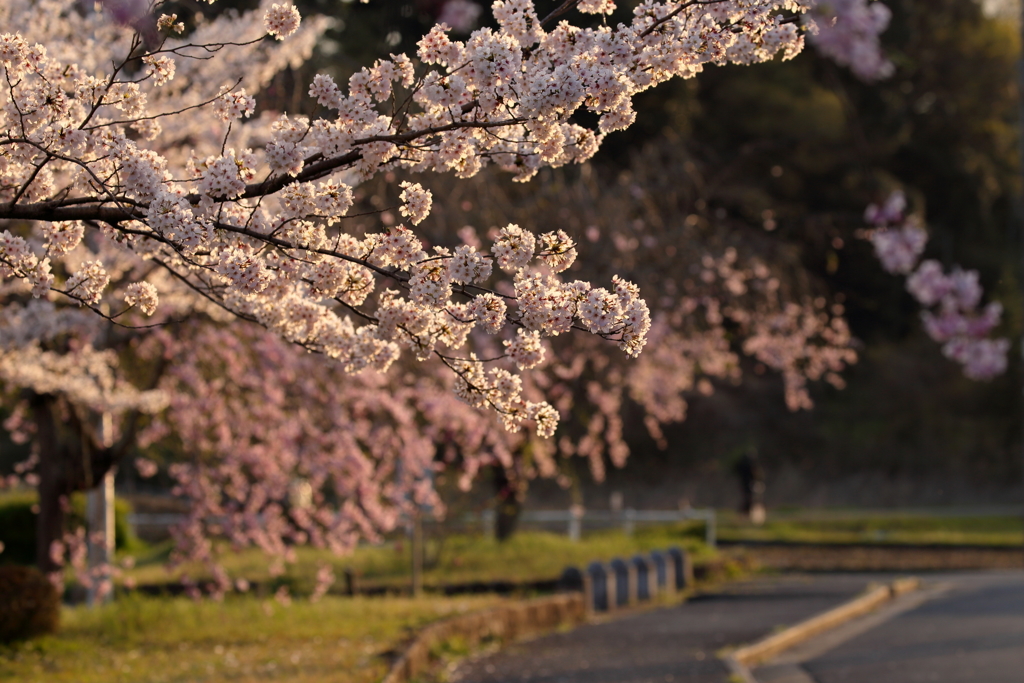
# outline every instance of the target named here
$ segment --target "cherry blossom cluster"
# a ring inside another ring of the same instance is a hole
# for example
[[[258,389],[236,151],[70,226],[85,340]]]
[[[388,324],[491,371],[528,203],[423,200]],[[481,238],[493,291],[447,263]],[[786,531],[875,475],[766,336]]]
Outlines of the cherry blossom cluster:
[[[318,115],[265,113],[253,121],[259,91],[279,68],[304,59],[327,20],[302,21],[293,5],[264,1],[257,11],[202,23],[187,36],[176,16],[160,16],[143,30],[141,17],[112,2],[85,13],[71,0],[47,0],[52,21],[41,21],[30,0],[16,0],[5,8],[0,63],[11,86],[0,95],[0,218],[75,226],[66,237],[34,251],[9,229],[0,241],[2,275],[26,280],[37,297],[55,289],[82,305],[99,306],[112,269],[103,260],[86,260],[55,269],[80,229],[102,232],[122,249],[148,260],[210,302],[239,317],[257,321],[283,338],[341,361],[347,370],[385,369],[407,349],[415,358],[440,357],[460,375],[466,400],[502,411],[508,427],[529,419],[550,426],[555,410],[518,401],[514,378],[492,378],[464,346],[476,325],[496,334],[509,324],[548,338],[577,328],[611,340],[632,357],[640,353],[652,322],[636,286],[617,278],[609,289],[558,277],[575,260],[575,244],[562,230],[539,235],[511,224],[498,235],[491,252],[428,250],[405,225],[358,235],[346,229],[353,188],[378,174],[448,172],[465,179],[491,163],[525,181],[543,167],[583,162],[594,155],[605,135],[633,123],[632,97],[673,77],[691,78],[709,65],[758,62],[797,55],[804,42],[794,20],[815,4],[807,0],[726,0],[704,3],[647,1],[636,7],[631,23],[582,29],[560,16],[542,20],[530,0],[503,0],[491,6],[498,28],[482,28],[460,41],[441,23],[420,40],[416,56],[392,55],[354,73],[346,87],[318,74],[308,89]],[[428,218],[433,199],[419,184],[403,180],[400,212],[414,226]],[[162,298],[157,283],[133,283],[123,301],[145,314],[153,314]],[[498,294],[491,263],[512,277],[514,294]],[[576,3],[583,13],[609,14],[616,4],[605,1]],[[573,115],[586,109],[598,117],[592,129],[574,122]],[[842,32],[846,13],[817,33]],[[189,139],[189,154],[169,142]]]
[[[925,330],[932,339],[943,345],[943,354],[961,364],[967,377],[978,380],[990,379],[1006,371],[1009,340],[1004,338],[989,338],[990,332],[1001,323],[1002,305],[993,301],[981,308],[983,292],[977,271],[966,271],[957,266],[947,273],[939,262],[931,259],[919,261],[927,241],[927,233],[915,217],[906,215],[906,200],[902,192],[896,191],[881,206],[870,205],[864,217],[873,227],[870,237],[877,255],[886,271],[894,274],[907,275],[907,289],[925,309],[922,313]]]
[[[624,368],[603,349],[584,338],[555,348],[552,359],[545,359],[548,372],[542,382],[533,376],[527,392],[558,397],[551,403],[564,414],[583,409],[591,416],[584,424],[561,431],[553,448],[531,446],[538,473],[557,472],[555,455],[585,457],[595,478],[603,477],[607,459],[612,465],[623,467],[630,452],[624,429],[628,401],[641,407],[644,426],[656,442],[667,448],[663,427],[686,419],[689,400],[714,393],[716,382],[740,382],[744,355],[753,358],[758,373],[769,369],[781,374],[787,407],[794,410],[811,408],[810,384],[821,379],[842,388],[841,372],[857,360],[841,305],[826,306],[824,298],[790,300],[782,290],[777,274],[754,255],[741,256],[736,249],[728,248],[716,254],[704,252],[696,262],[676,261],[676,271],[693,272],[692,265],[698,266],[694,276],[676,285],[673,271],[652,273],[646,278],[648,285],[660,279],[662,288],[675,293],[663,299],[653,314],[647,352]],[[611,246],[603,238],[596,245]]]
[[[135,584],[133,577],[125,576],[125,570],[131,570],[135,565],[135,558],[129,555],[116,562],[89,563],[89,544],[101,544],[105,542],[102,532],[89,532],[83,527],[78,527],[73,530],[65,532],[62,538],[54,541],[50,544],[49,553],[54,566],[60,568],[49,574],[48,578],[62,592],[65,580],[65,568],[71,568],[75,580],[81,587],[92,593],[94,599],[101,603],[112,596],[116,582],[127,588],[134,588]],[[61,504],[66,511],[70,511],[70,505],[67,497],[62,495]]]
[[[422,365],[418,378],[405,371],[347,376],[341,366],[318,354],[310,354],[254,324],[229,325],[190,324],[172,334],[160,329],[149,335],[139,354],[171,359],[160,385],[170,405],[140,436],[143,446],[170,436],[187,444],[197,458],[170,464],[168,471],[175,483],[175,493],[191,504],[186,520],[172,530],[176,540],[173,563],[194,562],[206,563],[210,581],[190,580],[195,591],[216,597],[248,589],[243,577],[232,577],[220,564],[220,550],[212,538],[227,538],[231,548],[258,547],[273,560],[272,570],[279,573],[293,558],[296,545],[308,545],[345,553],[361,540],[379,538],[417,510],[439,515],[444,511],[431,482],[436,472],[458,452],[467,472],[474,473],[482,463],[498,457],[510,462],[505,438],[519,438],[495,429],[491,416],[457,400],[451,390],[452,372],[437,360]],[[335,578],[326,564],[318,570],[312,600],[324,595]],[[158,464],[148,459],[136,465],[144,476],[155,474]]]
[[[208,458],[170,468],[180,494],[193,501],[193,512],[178,532],[179,559],[211,559],[216,534],[286,559],[295,543],[307,542],[343,550],[394,525],[413,506],[435,502],[428,474],[436,461],[459,463],[464,486],[485,464],[513,465],[515,454],[529,450],[541,475],[557,474],[553,449],[589,458],[596,473],[604,451],[618,465],[627,457],[620,410],[627,394],[645,405],[653,434],[661,416],[677,413],[686,391],[710,392],[708,377],[732,378],[738,365],[721,321],[758,318],[724,302],[753,282],[733,271],[701,281],[712,290],[650,310],[637,289],[652,283],[627,270],[587,273],[606,288],[564,275],[572,267],[605,262],[603,251],[587,252],[562,228],[539,234],[503,219],[488,251],[479,240],[435,248],[382,212],[384,228],[364,229],[350,212],[363,186],[374,177],[401,184],[399,214],[423,231],[434,199],[411,175],[434,170],[465,179],[491,165],[526,181],[544,167],[586,161],[608,134],[633,122],[631,97],[673,76],[692,77],[709,64],[750,63],[795,55],[804,44],[795,20],[811,1],[642,2],[629,25],[579,28],[568,13],[541,20],[530,1],[494,2],[498,28],[476,30],[463,41],[441,26],[424,37],[415,56],[393,55],[356,73],[345,86],[317,75],[305,111],[256,113],[262,91],[277,72],[306,60],[328,20],[300,17],[291,5],[266,1],[254,12],[195,21],[189,34],[176,15],[148,16],[143,2],[103,0],[96,11],[71,0],[8,0],[1,7],[0,66],[9,87],[0,92],[0,228],[0,265],[5,309],[19,313],[5,320],[0,376],[7,390],[27,389],[88,421],[101,412],[116,413],[115,430],[131,433],[129,413],[161,411],[147,439],[173,433]],[[273,335],[215,327],[169,342],[152,365],[175,359],[158,390],[133,388],[117,370],[125,341],[83,321],[102,318],[131,327],[198,314],[223,326],[246,317]],[[635,354],[661,329],[655,348],[674,371],[641,384],[617,364]],[[597,407],[581,435],[567,429],[550,440],[575,399]],[[806,363],[798,353],[764,352],[757,351],[799,374]],[[607,16],[615,3],[589,0],[560,8]],[[32,418],[19,402],[8,425],[29,434]],[[242,587],[213,566],[213,593]],[[763,333],[783,336],[801,318],[794,313]],[[581,109],[595,113],[598,123],[587,129],[572,119]],[[330,373],[390,368],[392,373],[346,378]],[[533,421],[536,430],[494,431],[495,417],[511,428]],[[136,465],[148,477],[158,465],[144,457]],[[631,242],[609,232],[620,253]],[[225,386],[224,368],[240,385]],[[609,353],[609,339],[627,354]],[[324,570],[317,591],[332,579]]]
[[[819,51],[852,70],[858,77],[866,81],[875,81],[891,76],[895,67],[884,55],[879,46],[879,36],[887,28],[891,18],[891,10],[883,3],[872,0],[827,0],[816,4],[805,16],[805,23],[809,32],[811,41]]]
[[[748,230],[699,213],[703,183],[690,178],[696,167],[680,148],[649,147],[616,180],[585,172],[577,176],[548,171],[541,189],[507,187],[497,194],[492,187],[501,181],[493,168],[458,186],[467,214],[445,215],[448,226],[468,222],[486,225],[511,215],[519,225],[559,221],[566,233],[579,236],[572,244],[572,262],[565,272],[582,280],[595,280],[610,271],[629,275],[600,297],[609,305],[618,291],[629,292],[629,281],[655,296],[648,299],[650,324],[643,353],[633,361],[591,335],[562,335],[548,339],[542,356],[530,353],[535,347],[527,328],[484,338],[476,344],[480,357],[511,356],[517,362],[538,363],[532,371],[521,375],[520,395],[527,401],[547,400],[563,418],[552,440],[525,441],[509,438],[509,450],[516,453],[515,467],[505,469],[514,478],[552,477],[566,483],[563,473],[565,458],[585,458],[594,477],[603,477],[606,467],[626,464],[637,416],[657,443],[667,447],[666,426],[685,420],[691,400],[713,393],[719,385],[740,382],[744,371],[780,373],[787,406],[796,411],[811,406],[811,386],[819,380],[842,387],[842,371],[857,358],[842,306],[800,286],[778,264],[765,261],[771,244],[749,244]],[[508,242],[511,255],[519,233],[493,228],[482,236],[467,226],[457,231],[467,250],[479,247],[484,237]],[[424,233],[432,243],[450,244],[454,234],[428,225]],[[438,179],[430,185],[435,197],[453,193],[456,180]],[[517,282],[519,299],[529,290]],[[533,248],[547,248],[539,237]],[[505,198],[495,206],[494,194]]]
[[[482,12],[482,7],[477,3],[470,0],[445,0],[437,19],[437,23],[449,26],[455,33],[469,33],[477,24]]]
[[[76,404],[116,413],[132,409],[154,414],[165,406],[166,398],[161,391],[140,390],[117,373],[118,360],[115,353],[107,349],[98,349],[88,342],[97,329],[95,316],[72,309],[62,309],[47,301],[34,300],[23,305],[13,301],[4,301],[4,315],[0,321],[0,384],[41,394],[62,394]],[[73,333],[81,342],[69,349],[60,347],[61,341]]]

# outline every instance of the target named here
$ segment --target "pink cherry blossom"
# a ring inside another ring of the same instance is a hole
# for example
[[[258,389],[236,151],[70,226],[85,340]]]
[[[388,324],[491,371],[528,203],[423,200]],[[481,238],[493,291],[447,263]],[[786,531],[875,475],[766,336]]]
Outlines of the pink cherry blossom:
[[[943,354],[964,366],[965,376],[977,380],[988,380],[1004,372],[1007,366],[1006,354],[1009,348],[1009,341],[1003,338],[991,339],[985,338],[1000,323],[1002,304],[993,301],[978,311],[983,295],[978,272],[955,267],[948,274],[937,260],[928,259],[917,263],[927,243],[927,233],[912,216],[905,216],[906,202],[904,194],[898,191],[893,193],[881,207],[871,204],[865,212],[865,219],[876,226],[870,235],[876,254],[887,272],[908,275],[906,285],[908,291],[926,309],[921,313],[926,333],[935,341],[943,344]]]
[[[41,399],[31,411],[37,440],[53,428],[54,410],[77,418],[81,445],[109,462],[131,442],[140,415],[155,415],[142,443],[173,436],[210,459],[173,463],[167,472],[193,507],[176,533],[177,558],[210,561],[212,595],[223,595],[233,583],[217,566],[211,535],[223,533],[239,545],[256,545],[284,562],[297,542],[343,550],[392,528],[411,505],[437,504],[428,480],[437,460],[462,452],[465,481],[486,464],[512,464],[514,451],[532,438],[553,453],[566,382],[577,381],[600,415],[568,449],[590,459],[596,474],[603,451],[618,465],[627,457],[619,410],[627,394],[646,405],[655,423],[682,412],[696,373],[688,373],[663,392],[609,371],[608,386],[585,376],[577,358],[557,358],[560,385],[542,372],[569,333],[586,340],[602,367],[640,356],[656,333],[658,354],[639,374],[653,377],[661,363],[689,363],[710,377],[730,377],[735,356],[722,337],[725,320],[741,325],[751,338],[746,352],[783,372],[791,407],[807,405],[806,380],[832,376],[851,359],[845,327],[812,303],[780,300],[769,273],[756,273],[727,251],[711,259],[704,284],[672,306],[650,306],[635,283],[611,271],[569,280],[582,248],[557,226],[539,235],[506,220],[492,240],[435,248],[404,224],[362,231],[351,212],[354,189],[378,177],[402,186],[400,214],[420,230],[431,216],[432,196],[408,176],[437,172],[466,180],[490,165],[527,182],[543,168],[583,163],[596,154],[605,136],[634,122],[633,97],[671,78],[692,78],[710,66],[793,58],[804,46],[793,20],[816,4],[801,0],[734,0],[716,3],[642,2],[628,23],[610,27],[570,14],[544,23],[529,0],[494,2],[494,23],[459,40],[438,25],[419,40],[415,55],[391,55],[357,71],[341,86],[322,74],[311,80],[307,113],[323,106],[331,115],[257,112],[258,99],[278,72],[306,60],[330,21],[266,0],[250,13],[222,13],[188,33],[176,15],[153,18],[136,2],[103,2],[99,12],[74,0],[53,0],[42,22],[33,0],[9,0],[0,7],[0,65],[9,87],[1,91],[0,276],[5,279],[0,381]],[[886,23],[877,4],[866,14],[849,2],[810,18],[826,51],[861,74],[880,73],[876,36]],[[145,354],[164,374],[147,386],[130,383],[118,360]],[[75,532],[61,542],[71,565],[82,565],[85,536]],[[959,305],[974,297],[970,275],[955,275],[950,297]],[[83,576],[100,591],[109,590],[113,570],[83,567]],[[707,328],[683,335],[676,320],[699,309]],[[115,445],[104,445],[90,425],[108,415]],[[609,14],[615,2],[591,0],[577,4],[584,14]],[[152,327],[190,319],[178,337]],[[759,295],[756,314],[728,299]],[[536,448],[538,471],[555,471],[541,445]],[[107,320],[133,331],[115,339]],[[69,492],[92,484],[87,477],[68,484]],[[50,348],[55,339],[72,340],[66,350]]]

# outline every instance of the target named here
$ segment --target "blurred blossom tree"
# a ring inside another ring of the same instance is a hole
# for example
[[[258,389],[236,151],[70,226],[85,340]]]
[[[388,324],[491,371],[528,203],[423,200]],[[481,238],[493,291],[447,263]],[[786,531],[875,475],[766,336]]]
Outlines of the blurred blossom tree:
[[[230,326],[190,323],[172,332],[164,330],[149,335],[140,354],[168,357],[168,367],[160,386],[169,398],[169,407],[139,435],[142,444],[169,439],[189,456],[169,466],[176,494],[192,502],[186,520],[172,529],[176,544],[172,562],[199,561],[211,565],[214,582],[203,588],[218,596],[236,585],[218,565],[219,553],[212,539],[225,538],[233,548],[256,546],[265,552],[275,573],[294,558],[294,545],[308,545],[347,553],[358,540],[374,539],[417,511],[444,512],[433,486],[436,463],[459,458],[469,477],[479,461],[504,456],[505,445],[490,416],[459,401],[452,391],[453,376],[442,364],[429,362],[381,373],[350,374],[329,358],[305,352],[257,325],[236,322]],[[324,591],[334,576],[325,571],[318,579]]]
[[[856,358],[840,305],[829,305],[822,290],[801,279],[799,264],[788,263],[770,236],[745,231],[705,211],[704,180],[701,171],[679,148],[650,146],[637,154],[633,164],[616,179],[603,179],[589,166],[579,178],[562,171],[545,171],[540,188],[503,184],[493,171],[465,183],[437,177],[431,188],[452,200],[434,210],[434,219],[424,232],[430,241],[443,244],[457,237],[474,241],[480,238],[467,222],[485,226],[508,216],[522,224],[544,224],[554,220],[582,238],[576,246],[580,256],[569,271],[578,277],[597,278],[608,272],[624,272],[652,297],[648,298],[652,319],[651,343],[637,360],[622,359],[587,338],[569,336],[553,340],[542,364],[526,379],[526,393],[550,396],[561,415],[569,416],[553,440],[511,445],[515,466],[497,474],[498,497],[522,496],[529,479],[536,476],[556,477],[565,485],[572,479],[571,456],[584,457],[595,480],[603,479],[607,462],[621,467],[630,453],[628,424],[640,421],[659,449],[668,447],[662,428],[685,419],[690,397],[713,394],[715,383],[739,383],[746,357],[752,358],[759,374],[770,368],[783,375],[786,406],[795,411],[812,405],[807,382],[822,379],[842,386],[841,371]]]
[[[430,171],[465,180],[492,166],[528,182],[539,170],[589,161],[608,134],[634,123],[633,97],[673,77],[691,78],[710,65],[755,63],[798,55],[807,36],[825,53],[868,81],[892,72],[877,43],[890,15],[883,4],[864,0],[725,0],[642,3],[614,27],[600,20],[618,10],[611,0],[568,0],[541,17],[529,0],[494,2],[491,18],[476,17],[471,3],[422,4],[421,10],[462,24],[465,41],[442,23],[421,36],[412,55],[398,53],[353,72],[345,90],[325,73],[313,77],[307,102],[287,113],[258,109],[255,97],[283,70],[305,62],[332,21],[320,15],[303,20],[294,6],[263,1],[255,11],[181,17],[140,0],[102,0],[93,11],[72,0],[11,0],[1,8],[0,60],[7,86],[0,95],[0,221],[0,273],[5,279],[0,378],[20,399],[7,428],[36,442],[35,459],[20,469],[40,487],[40,565],[52,571],[61,559],[61,517],[68,493],[90,486],[124,454],[148,415],[160,414],[143,432],[150,442],[171,430],[192,456],[171,472],[194,508],[177,535],[181,558],[212,560],[210,537],[217,533],[286,558],[293,543],[311,542],[341,550],[394,525],[399,511],[433,500],[428,481],[438,446],[460,456],[468,478],[485,456],[509,466],[515,449],[532,448],[540,470],[571,395],[585,395],[600,417],[571,426],[557,448],[587,456],[598,475],[602,448],[617,462],[626,457],[616,414],[625,392],[646,407],[650,432],[684,414],[683,392],[702,385],[690,371],[661,387],[660,368],[690,364],[711,377],[732,377],[735,351],[723,340],[730,326],[746,339],[743,351],[784,373],[790,407],[807,406],[806,380],[836,375],[852,358],[840,313],[813,299],[779,297],[771,269],[733,247],[690,255],[698,276],[659,294],[654,316],[636,282],[620,278],[609,265],[629,258],[631,236],[586,234],[593,250],[559,227],[538,235],[512,222],[488,234],[489,248],[471,231],[449,246],[429,246],[413,230],[432,214],[433,194],[410,178]],[[675,226],[649,238],[686,251],[686,233]],[[635,358],[652,339],[658,346],[633,372],[624,372],[617,355]],[[585,252],[586,281],[563,276]],[[393,187],[370,198],[361,191],[373,179]],[[528,373],[553,355],[552,375]],[[360,199],[392,198],[356,213]],[[364,225],[364,213],[378,215],[385,229]],[[227,590],[230,578],[217,572],[214,592]],[[93,432],[101,414],[112,416],[102,434]],[[508,435],[494,437],[491,420],[501,422]]]
[[[787,418],[772,407],[777,389],[771,382],[754,381],[696,406],[695,416],[713,428],[677,428],[669,433],[689,473],[745,443],[729,436],[740,429],[757,432],[769,470],[821,484],[831,494],[860,478],[897,479],[914,488],[919,504],[969,498],[1019,478],[1019,391],[1008,373],[991,382],[967,382],[923,332],[918,301],[905,288],[906,281],[879,269],[863,215],[867,203],[883,204],[892,189],[902,188],[918,223],[927,219],[928,240],[921,258],[978,269],[979,281],[1009,309],[999,332],[1016,338],[1020,329],[1017,301],[1018,267],[1013,239],[1018,188],[1016,70],[1019,41],[1014,24],[985,16],[976,2],[938,0],[930,3],[891,3],[894,18],[883,36],[886,55],[899,66],[893,77],[868,85],[812,54],[754,69],[722,68],[642,94],[636,106],[644,114],[632,128],[606,141],[602,158],[618,150],[621,159],[640,143],[660,135],[663,146],[682,146],[706,172],[707,213],[770,232],[778,249],[790,249],[807,278],[821,282],[843,303],[852,334],[863,342],[859,366],[846,374],[847,392],[817,391],[815,413]],[[875,488],[865,487],[864,496],[876,496]]]

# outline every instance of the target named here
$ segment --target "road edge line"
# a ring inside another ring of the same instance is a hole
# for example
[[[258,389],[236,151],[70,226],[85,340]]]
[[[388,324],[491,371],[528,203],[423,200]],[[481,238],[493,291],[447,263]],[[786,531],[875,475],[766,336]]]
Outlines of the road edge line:
[[[725,656],[723,660],[733,677],[744,683],[758,683],[750,670],[751,665],[767,660],[794,646],[840,625],[850,620],[868,613],[899,596],[919,589],[921,584],[917,577],[910,577],[896,580],[889,584],[877,587],[865,594],[769,636],[737,649]]]

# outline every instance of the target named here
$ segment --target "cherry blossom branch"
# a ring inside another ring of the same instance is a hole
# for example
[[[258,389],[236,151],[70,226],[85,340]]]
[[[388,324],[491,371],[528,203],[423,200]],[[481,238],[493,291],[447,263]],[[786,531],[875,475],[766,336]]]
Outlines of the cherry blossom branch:
[[[1010,342],[1005,338],[987,338],[992,330],[999,325],[1003,306],[997,301],[979,309],[983,293],[977,271],[964,271],[958,265],[947,275],[939,262],[932,260],[919,261],[928,240],[927,232],[916,217],[906,214],[906,199],[902,192],[891,193],[883,205],[872,204],[865,210],[865,220],[874,227],[868,235],[886,272],[907,276],[907,289],[924,310],[921,314],[926,332],[932,339],[941,344],[944,356],[961,364],[967,377],[977,380],[988,380],[1005,372]]]

